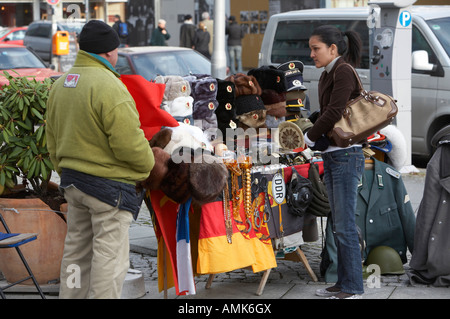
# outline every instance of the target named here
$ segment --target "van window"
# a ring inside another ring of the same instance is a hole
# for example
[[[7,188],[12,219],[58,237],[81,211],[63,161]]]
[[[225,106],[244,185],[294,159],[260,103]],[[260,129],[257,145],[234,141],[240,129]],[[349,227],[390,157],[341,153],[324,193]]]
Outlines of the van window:
[[[412,31],[412,52],[420,50],[425,50],[428,54],[429,59],[429,63],[434,64],[438,64],[438,60],[434,52],[431,47],[428,43],[426,39],[420,31],[416,26],[413,26]],[[413,74],[414,73],[429,73],[429,71],[422,71],[414,69],[412,69]]]
[[[329,24],[334,25],[343,31],[350,30],[357,31],[360,35],[363,43],[361,64],[360,68],[369,69],[369,30],[365,20],[348,21],[340,20],[315,20],[307,21],[304,20],[300,21],[279,21],[273,43],[271,58],[271,63],[281,63],[293,60],[300,60],[306,65],[315,65],[310,57],[309,38],[315,28],[321,25]]]
[[[450,57],[450,31],[449,33],[450,25],[450,17],[446,17],[444,18],[428,20],[427,23],[442,45],[448,56],[449,54]]]

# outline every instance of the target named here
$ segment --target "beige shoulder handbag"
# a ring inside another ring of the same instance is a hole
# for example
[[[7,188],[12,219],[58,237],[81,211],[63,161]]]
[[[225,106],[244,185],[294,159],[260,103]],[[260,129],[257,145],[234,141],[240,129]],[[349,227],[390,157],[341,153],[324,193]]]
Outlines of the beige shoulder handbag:
[[[363,141],[372,134],[390,124],[398,112],[396,101],[391,96],[375,91],[369,91],[364,90],[362,83],[355,69],[349,64],[352,69],[358,81],[361,93],[358,97],[349,101],[346,106],[343,116],[339,121],[335,123],[334,128],[329,132],[328,137],[338,146],[343,147],[347,147],[353,144]]]

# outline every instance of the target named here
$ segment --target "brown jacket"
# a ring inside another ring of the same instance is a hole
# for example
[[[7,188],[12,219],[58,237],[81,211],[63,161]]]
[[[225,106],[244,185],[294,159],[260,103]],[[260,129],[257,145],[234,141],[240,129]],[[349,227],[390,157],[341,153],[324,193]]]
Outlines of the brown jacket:
[[[318,89],[320,109],[320,115],[314,124],[314,125],[308,132],[308,138],[312,141],[316,141],[321,135],[326,134],[332,129],[334,125],[342,116],[347,102],[360,94],[360,90],[358,82],[351,68],[347,65],[341,65],[336,73],[336,68],[340,65],[346,63],[344,59],[341,56],[336,62],[330,72],[324,71],[319,80]]]

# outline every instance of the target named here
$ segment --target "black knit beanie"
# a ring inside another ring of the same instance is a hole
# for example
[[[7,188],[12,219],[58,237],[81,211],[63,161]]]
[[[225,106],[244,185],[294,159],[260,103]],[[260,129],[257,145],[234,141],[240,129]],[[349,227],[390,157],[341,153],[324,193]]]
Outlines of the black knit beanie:
[[[120,44],[119,36],[115,30],[107,24],[101,21],[97,20],[91,20],[84,26],[79,36],[79,45],[81,50],[88,52],[97,54],[100,53],[104,53],[112,51],[117,48]]]

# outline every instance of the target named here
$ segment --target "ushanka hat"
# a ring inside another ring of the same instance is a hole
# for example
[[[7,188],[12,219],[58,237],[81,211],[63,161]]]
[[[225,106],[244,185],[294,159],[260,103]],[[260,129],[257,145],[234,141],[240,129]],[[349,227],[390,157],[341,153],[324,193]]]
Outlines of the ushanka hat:
[[[193,96],[194,100],[212,100],[216,99],[217,91],[217,81],[215,78],[209,77],[203,77],[205,78],[201,78],[191,81],[190,80],[191,90],[191,95]]]
[[[229,77],[225,80],[233,82],[235,85],[235,96],[237,97],[243,95],[261,95],[262,91],[261,87],[260,86],[255,77],[250,75],[246,75],[242,73],[238,73]]]
[[[219,121],[225,121],[229,122],[230,119],[235,118],[236,113],[235,110],[235,87],[234,82],[217,79],[217,94],[216,99],[218,103],[218,107],[216,108],[215,112]]]
[[[241,95],[236,98],[236,109],[237,119],[239,120],[239,124],[242,123],[250,127],[256,128],[260,127],[265,124],[266,113],[266,109],[264,105],[260,96],[255,94],[251,95]]]
[[[261,96],[264,104],[267,111],[267,115],[270,115],[279,118],[286,116],[286,96],[285,92],[278,92],[274,90],[270,89],[264,89]]]
[[[286,85],[285,73],[284,70],[280,70],[272,66],[261,66],[261,67],[250,70],[247,74],[255,77],[259,84],[262,90],[266,89],[270,89],[274,90],[278,92],[284,92],[287,90]]]
[[[173,116],[178,122],[184,122],[182,123],[193,125],[193,116],[192,118],[194,99],[190,96],[181,96],[176,98],[172,101],[167,101],[162,104],[161,107],[163,109]]]
[[[236,114],[239,115],[258,110],[266,110],[266,109],[263,102],[261,97],[258,95],[254,94],[252,95],[242,95],[236,98]]]
[[[291,61],[279,65],[276,69],[284,71],[286,82],[287,87],[286,91],[299,90],[306,90],[306,88],[303,84],[303,74],[302,76],[303,68],[303,63],[300,61]]]
[[[112,27],[105,23],[101,21],[97,20],[92,20],[85,24],[79,35],[79,46],[81,50],[88,52],[97,54],[100,53],[106,53],[114,50],[119,47],[120,43],[119,37],[116,31]]]
[[[217,94],[216,98],[218,103],[218,107],[216,108],[215,113],[217,117],[217,127],[221,130],[224,141],[226,137],[226,129],[235,129],[237,126],[235,100],[236,102],[235,93],[235,85],[233,82],[225,80],[217,79]]]
[[[176,97],[189,96],[191,93],[191,88],[189,82],[180,76],[171,75],[169,76],[162,76],[160,75],[155,78],[155,83],[162,83],[166,85],[164,93],[163,101],[173,101]]]

